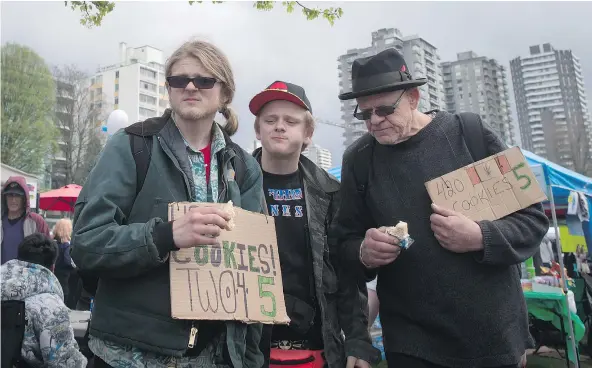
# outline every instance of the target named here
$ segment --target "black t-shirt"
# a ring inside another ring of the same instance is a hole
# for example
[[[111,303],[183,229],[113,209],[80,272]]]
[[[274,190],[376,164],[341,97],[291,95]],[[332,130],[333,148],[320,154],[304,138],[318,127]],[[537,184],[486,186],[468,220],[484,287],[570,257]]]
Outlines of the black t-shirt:
[[[304,195],[304,189],[300,170],[294,173],[285,175],[274,174],[263,172],[263,185],[269,214],[274,217],[282,272],[283,287],[286,298],[288,315],[294,321],[299,319],[293,303],[293,299],[300,300],[314,310],[314,325],[305,333],[291,324],[290,326],[275,325],[273,329],[272,340],[307,340],[317,348],[322,348],[320,312],[314,293],[314,282],[312,258],[308,237],[307,212]]]

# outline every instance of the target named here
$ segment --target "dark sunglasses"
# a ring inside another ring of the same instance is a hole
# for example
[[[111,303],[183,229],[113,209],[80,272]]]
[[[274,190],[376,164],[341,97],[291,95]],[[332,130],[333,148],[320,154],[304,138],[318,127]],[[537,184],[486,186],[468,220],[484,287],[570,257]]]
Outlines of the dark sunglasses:
[[[170,76],[166,78],[169,85],[173,88],[186,88],[191,81],[196,88],[203,89],[212,89],[217,81],[215,78],[198,76],[192,78],[184,76]]]
[[[385,117],[393,114],[396,109],[400,103],[401,99],[405,93],[404,91],[399,97],[396,102],[392,105],[385,105],[374,107],[373,109],[369,109],[358,111],[358,106],[357,104],[353,116],[360,120],[366,121],[371,119],[373,113],[380,117]]]

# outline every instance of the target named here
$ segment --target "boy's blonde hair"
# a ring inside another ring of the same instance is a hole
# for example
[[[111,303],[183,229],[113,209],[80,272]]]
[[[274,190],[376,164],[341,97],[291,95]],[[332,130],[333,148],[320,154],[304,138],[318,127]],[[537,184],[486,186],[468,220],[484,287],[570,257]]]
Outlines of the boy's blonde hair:
[[[212,44],[204,41],[195,40],[186,42],[174,52],[166,62],[165,71],[166,78],[171,76],[173,65],[179,61],[187,57],[193,57],[197,59],[209,73],[211,73],[217,80],[221,82],[223,95],[222,104],[219,111],[227,121],[223,129],[230,137],[238,130],[238,116],[234,110],[228,105],[232,102],[236,88],[233,73],[229,62],[224,53],[218,48]]]

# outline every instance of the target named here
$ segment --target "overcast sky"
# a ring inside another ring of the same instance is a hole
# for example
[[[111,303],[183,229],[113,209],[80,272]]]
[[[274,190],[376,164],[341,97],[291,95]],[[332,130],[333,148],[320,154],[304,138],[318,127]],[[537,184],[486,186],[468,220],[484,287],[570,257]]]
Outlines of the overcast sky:
[[[65,7],[63,1],[47,2],[11,2],[1,1],[1,43],[16,42],[32,47],[50,64],[76,64],[89,71],[118,61],[118,44],[122,41],[133,47],[148,45],[161,49],[166,57],[179,45],[194,36],[214,42],[228,55],[235,73],[237,91],[233,105],[238,110],[241,124],[235,140],[245,148],[254,140],[253,118],[248,109],[248,102],[253,95],[277,79],[289,81],[303,86],[306,90],[316,117],[339,122],[340,108],[338,97],[337,58],[348,49],[370,46],[372,31],[382,28],[399,28],[404,35],[417,34],[438,48],[442,61],[456,60],[456,52],[472,50],[481,55],[496,59],[508,67],[511,58],[528,55],[530,45],[549,42],[557,49],[571,49],[581,60],[589,101],[592,97],[592,2],[382,2],[306,3],[311,6],[342,6],[345,15],[331,27],[324,18],[309,22],[299,13],[287,14],[280,5],[270,13],[252,9],[251,2],[212,4],[206,2],[190,6],[187,1],[171,2],[117,2],[114,11],[105,18],[101,28],[88,29],[79,24],[79,14]],[[320,125],[317,129],[314,141],[332,151],[334,165],[339,164],[343,148],[340,128]]]

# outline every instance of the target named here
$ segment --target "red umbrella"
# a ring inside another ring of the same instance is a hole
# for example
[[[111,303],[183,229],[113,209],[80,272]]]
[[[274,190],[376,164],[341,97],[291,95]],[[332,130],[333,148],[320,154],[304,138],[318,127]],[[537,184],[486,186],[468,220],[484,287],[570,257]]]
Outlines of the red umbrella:
[[[39,208],[43,210],[73,212],[75,203],[83,186],[75,184],[70,184],[63,187],[40,194]]]

